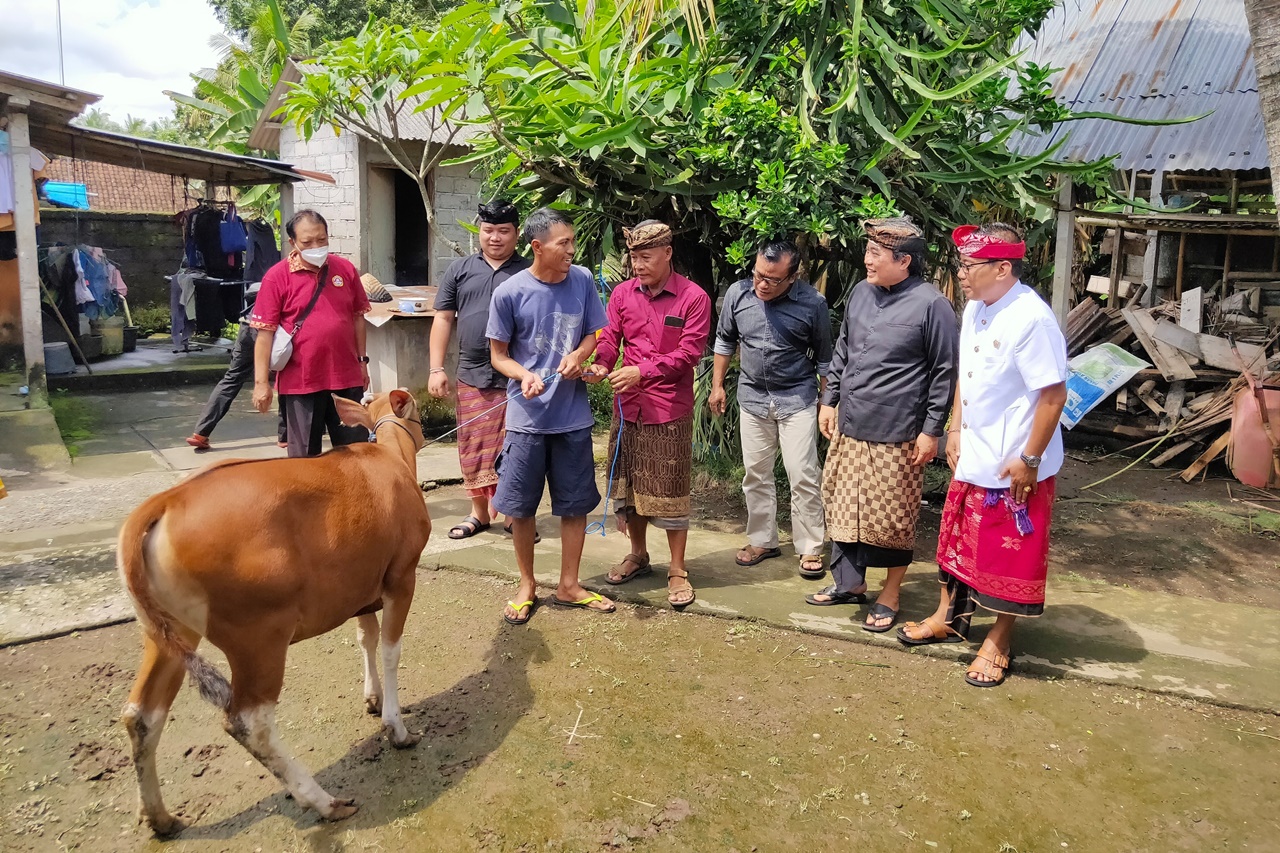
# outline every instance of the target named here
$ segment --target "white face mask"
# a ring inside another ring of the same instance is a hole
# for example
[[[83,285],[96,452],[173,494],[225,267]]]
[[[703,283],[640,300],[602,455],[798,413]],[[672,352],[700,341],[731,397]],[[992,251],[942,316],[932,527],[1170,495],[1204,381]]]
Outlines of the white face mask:
[[[318,247],[300,250],[299,254],[305,262],[313,266],[318,267],[322,266],[326,260],[329,253],[328,247]]]

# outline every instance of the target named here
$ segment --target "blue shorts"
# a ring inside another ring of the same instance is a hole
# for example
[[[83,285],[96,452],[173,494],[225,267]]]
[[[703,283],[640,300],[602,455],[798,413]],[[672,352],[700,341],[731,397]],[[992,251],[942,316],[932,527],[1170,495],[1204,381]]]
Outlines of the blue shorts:
[[[498,474],[498,483],[493,503],[497,511],[516,518],[534,517],[541,501],[545,485],[549,485],[552,515],[559,517],[576,517],[589,515],[601,501],[595,478],[595,466],[591,427],[565,433],[537,434],[508,431],[494,466]]]

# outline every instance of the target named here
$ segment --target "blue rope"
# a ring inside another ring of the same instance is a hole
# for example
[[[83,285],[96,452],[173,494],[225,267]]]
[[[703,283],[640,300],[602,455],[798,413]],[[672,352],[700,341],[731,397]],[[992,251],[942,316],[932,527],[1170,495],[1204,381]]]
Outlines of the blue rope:
[[[425,448],[444,439],[468,425],[484,418],[493,412],[505,406],[512,400],[523,393],[520,387],[513,391],[503,401],[488,409],[476,416],[458,425],[454,428],[427,442],[422,446]],[[553,373],[548,376],[540,378],[545,385],[549,385],[562,378],[560,374]],[[372,434],[369,440],[374,441]]]
[[[615,406],[618,416],[619,429],[617,434],[614,452],[610,467],[601,520],[588,525],[585,530],[585,534],[593,534],[597,533],[603,537],[607,535],[609,508],[617,463],[620,452],[625,424],[619,395],[615,395]]]

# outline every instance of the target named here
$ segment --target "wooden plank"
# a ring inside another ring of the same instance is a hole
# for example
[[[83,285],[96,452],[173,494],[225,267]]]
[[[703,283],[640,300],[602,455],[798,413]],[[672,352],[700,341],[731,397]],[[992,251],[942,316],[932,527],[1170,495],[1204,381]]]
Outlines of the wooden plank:
[[[1154,391],[1156,384],[1155,380],[1147,380],[1136,389],[1135,394],[1157,417],[1164,417],[1165,410],[1155,396]]]
[[[1239,372],[1241,368],[1241,362],[1235,356],[1231,349],[1230,344],[1226,339],[1210,335],[1202,334],[1197,336],[1203,360],[1207,365],[1225,370]],[[1256,371],[1260,364],[1265,364],[1266,352],[1263,347],[1251,344],[1237,343],[1240,355],[1251,369]]]
[[[1139,339],[1149,356],[1164,378],[1171,381],[1177,379],[1195,379],[1195,372],[1178,350],[1154,339],[1151,334],[1155,326],[1155,321],[1147,311],[1126,308],[1122,310],[1122,314]]]
[[[1161,467],[1166,463],[1195,445],[1195,442],[1190,440],[1180,442],[1149,461],[1152,467]]]
[[[1111,291],[1111,282],[1107,277],[1094,275],[1089,278],[1086,285],[1086,292],[1107,296]],[[1130,281],[1117,278],[1117,298],[1127,298],[1132,291],[1133,285]],[[1113,304],[1109,300],[1108,304]]]
[[[1129,390],[1126,386],[1119,389],[1116,393],[1116,411],[1127,414],[1130,410]]]
[[[1197,334],[1202,331],[1203,300],[1203,288],[1197,287],[1186,291],[1182,294],[1179,325],[1185,329]]]
[[[1170,383],[1163,406],[1165,410],[1165,417],[1161,419],[1160,427],[1165,430],[1172,429],[1175,418],[1180,418],[1187,392],[1185,380],[1177,380]]]
[[[1198,359],[1201,358],[1198,337],[1195,333],[1164,319],[1157,321],[1151,333],[1153,338],[1160,342],[1176,348]]]
[[[1229,429],[1217,439],[1189,466],[1179,476],[1185,482],[1190,482],[1197,476],[1213,461],[1224,452],[1230,440],[1231,433]]]
[[[1175,298],[1180,298],[1183,292],[1183,287],[1185,263],[1185,255],[1187,235],[1184,231],[1179,238],[1179,246],[1176,266],[1175,285],[1174,294]]]

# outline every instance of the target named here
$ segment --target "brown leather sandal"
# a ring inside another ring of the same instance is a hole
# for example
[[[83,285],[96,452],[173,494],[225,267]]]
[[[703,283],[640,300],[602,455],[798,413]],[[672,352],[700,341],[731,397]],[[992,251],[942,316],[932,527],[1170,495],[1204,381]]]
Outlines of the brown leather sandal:
[[[621,562],[613,567],[606,577],[606,582],[612,585],[618,585],[626,583],[635,578],[644,575],[651,574],[653,570],[648,555],[642,556],[629,553]],[[628,573],[627,566],[632,564],[635,568]],[[617,580],[612,576],[618,575]]]
[[[987,688],[999,686],[1005,680],[1010,661],[1008,655],[995,651],[991,651],[989,646],[984,644],[979,650],[973,662],[967,671],[965,677],[967,683],[976,687]],[[988,680],[974,678],[975,674],[985,676]]]
[[[668,600],[673,609],[682,609],[692,603],[696,598],[696,592],[687,580],[688,576],[687,571],[669,569],[667,574],[669,591]],[[672,588],[671,583],[672,578],[682,580],[683,584]],[[677,601],[676,597],[688,593],[688,600]]]
[[[930,616],[924,619],[922,623],[909,622],[899,628],[897,632],[897,639],[903,644],[909,646],[916,646],[940,643],[957,643],[964,642],[966,638],[953,629]],[[922,628],[928,631],[928,635],[921,637],[914,637],[907,633],[909,630]]]

